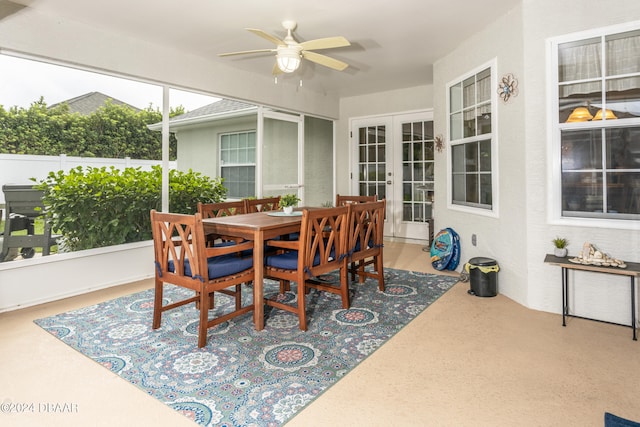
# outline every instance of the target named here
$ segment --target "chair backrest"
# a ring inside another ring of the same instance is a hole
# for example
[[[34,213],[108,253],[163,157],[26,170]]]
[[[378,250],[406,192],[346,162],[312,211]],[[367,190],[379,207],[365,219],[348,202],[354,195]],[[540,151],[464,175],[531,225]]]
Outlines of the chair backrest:
[[[336,202],[335,206],[338,207],[356,203],[360,203],[373,202],[377,201],[377,195],[367,196],[346,195],[341,195],[337,194],[336,197]]]
[[[246,206],[243,200],[238,201],[222,202],[205,204],[201,202],[198,202],[197,207],[197,212],[204,218],[212,218],[224,216],[229,216],[246,213]]]
[[[346,263],[348,234],[348,227],[349,207],[334,207],[336,208],[308,209],[303,209],[300,237],[300,250],[298,258],[298,269],[303,269],[309,276],[315,276],[339,269],[342,262]]]
[[[380,201],[364,203],[357,203],[350,206],[349,232],[348,251],[351,255],[356,251],[366,253],[379,251],[383,244],[384,234],[384,223],[386,204],[386,199]]]
[[[245,207],[245,211],[248,213],[260,212],[273,211],[277,211],[279,208],[280,196],[273,197],[264,198],[256,199],[244,199]]]
[[[156,269],[156,274],[163,278],[163,280],[178,285],[189,287],[195,286],[192,279],[208,280],[208,273],[205,250],[205,242],[201,214],[190,215],[169,213],[163,213],[152,210],[150,214],[154,246]]]

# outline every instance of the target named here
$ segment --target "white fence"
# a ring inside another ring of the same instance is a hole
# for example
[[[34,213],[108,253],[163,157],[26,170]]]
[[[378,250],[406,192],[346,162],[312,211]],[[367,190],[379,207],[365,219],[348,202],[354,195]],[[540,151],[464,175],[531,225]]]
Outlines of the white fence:
[[[4,194],[1,190],[1,187],[6,184],[33,184],[32,177],[39,181],[47,177],[49,172],[62,170],[66,172],[78,166],[87,167],[107,167],[114,166],[119,169],[123,169],[127,167],[139,167],[143,170],[151,170],[151,166],[160,165],[162,161],[142,160],[138,160],[127,158],[123,159],[101,158],[79,157],[68,156],[63,154],[58,156],[20,155],[8,154],[0,154],[0,205],[5,203]],[[169,163],[170,169],[175,169],[177,166],[175,161]]]

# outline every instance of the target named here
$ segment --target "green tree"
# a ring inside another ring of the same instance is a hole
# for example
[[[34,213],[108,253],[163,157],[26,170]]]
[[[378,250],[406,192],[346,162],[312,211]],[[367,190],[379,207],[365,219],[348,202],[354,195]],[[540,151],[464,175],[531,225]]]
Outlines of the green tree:
[[[28,108],[12,107],[7,111],[0,104],[0,153],[17,154],[50,155],[66,154],[74,156],[120,158],[129,157],[137,159],[158,160],[162,159],[161,133],[149,130],[146,125],[160,122],[163,114],[150,104],[146,109],[138,111],[124,105],[115,104],[109,101],[103,106],[88,116],[70,112],[67,104],[63,103],[52,108],[48,108],[42,97]],[[170,134],[170,160],[176,160],[177,144],[175,136]],[[179,106],[170,110],[171,117],[185,113],[184,106]]]

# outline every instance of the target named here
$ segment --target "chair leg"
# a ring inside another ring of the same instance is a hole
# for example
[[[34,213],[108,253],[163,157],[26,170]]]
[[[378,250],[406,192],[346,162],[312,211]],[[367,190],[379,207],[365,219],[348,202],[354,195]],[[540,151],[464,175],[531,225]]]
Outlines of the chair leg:
[[[358,264],[358,282],[362,284],[363,283],[365,282],[366,278],[365,274],[364,273],[366,265],[366,263],[364,260],[360,260]]]
[[[349,264],[349,269],[351,276],[351,281],[355,281],[356,275],[357,263],[354,262]]]
[[[163,292],[163,282],[156,278],[155,283],[154,307],[152,328],[157,329],[160,327],[161,323],[162,310]]]
[[[235,286],[235,307],[236,311],[241,309],[242,307],[242,286],[243,285],[239,284]]]
[[[284,294],[285,292],[290,291],[290,281],[281,279],[279,282],[280,286],[280,294]]]
[[[200,300],[199,298],[200,312],[199,328],[198,339],[198,347],[201,348],[206,346],[207,339],[208,321],[208,309],[209,295],[205,292],[200,292]]]
[[[378,282],[380,292],[385,290],[384,274],[383,259],[382,255],[380,255],[375,257],[375,266],[377,271],[378,277]]]
[[[305,283],[305,277],[300,277],[297,282],[298,286],[298,299],[297,308],[300,326],[300,330],[305,331],[307,330],[306,307],[305,300],[306,300]]]
[[[343,268],[340,269],[340,285],[341,291],[342,305],[343,309],[348,309],[350,306],[349,295],[348,264],[345,264]]]

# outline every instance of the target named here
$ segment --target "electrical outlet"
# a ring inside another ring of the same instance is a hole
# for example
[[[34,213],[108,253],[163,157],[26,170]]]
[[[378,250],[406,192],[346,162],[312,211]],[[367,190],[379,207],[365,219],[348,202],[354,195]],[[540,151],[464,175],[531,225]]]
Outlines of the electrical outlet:
[[[471,238],[471,242],[473,246],[476,246],[477,244],[477,238],[476,234],[472,234]]]

